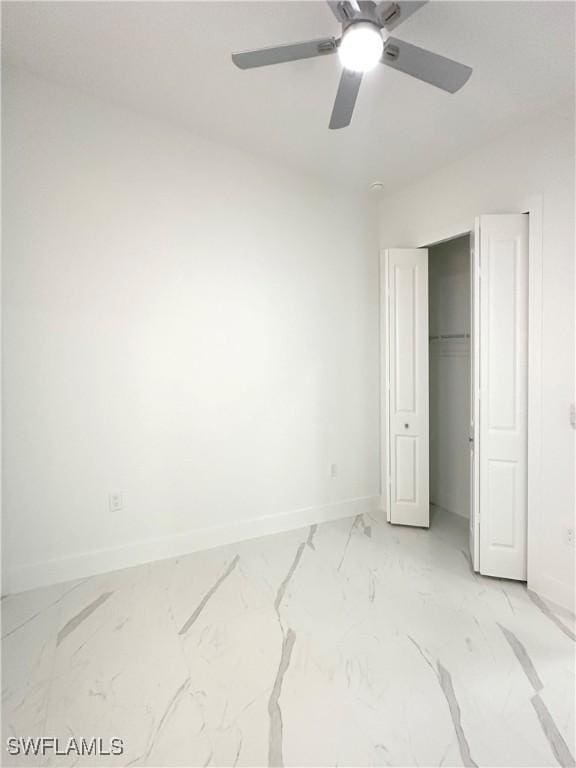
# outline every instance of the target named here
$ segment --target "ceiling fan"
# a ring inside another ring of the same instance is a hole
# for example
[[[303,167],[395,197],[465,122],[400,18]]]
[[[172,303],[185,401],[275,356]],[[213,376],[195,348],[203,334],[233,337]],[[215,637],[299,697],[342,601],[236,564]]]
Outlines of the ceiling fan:
[[[327,0],[328,5],[342,27],[341,38],[330,37],[232,54],[232,62],[241,69],[249,69],[297,60],[327,55],[338,52],[343,69],[329,125],[330,130],[349,126],[364,72],[374,68],[379,62],[451,93],[458,91],[468,80],[472,72],[470,67],[400,40],[391,36],[390,32],[426,4],[429,0],[403,0],[376,2],[369,0]]]

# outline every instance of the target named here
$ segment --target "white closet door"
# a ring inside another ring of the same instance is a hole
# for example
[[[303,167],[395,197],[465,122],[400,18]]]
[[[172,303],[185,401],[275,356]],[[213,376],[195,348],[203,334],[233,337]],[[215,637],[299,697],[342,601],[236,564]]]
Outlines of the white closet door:
[[[526,541],[527,525],[527,309],[528,287],[528,216],[521,214],[481,216],[478,223],[479,239],[478,250],[480,277],[479,375],[480,379],[479,461],[480,486],[479,491],[480,572],[486,575],[525,580],[527,571]]]
[[[471,289],[471,318],[470,358],[471,362],[470,419],[469,439],[470,443],[470,502],[469,545],[473,571],[479,571],[480,551],[479,509],[480,487],[479,456],[480,393],[480,283],[479,251],[480,235],[479,228],[480,220],[476,219],[474,231],[471,235],[471,258],[470,267]]]
[[[429,523],[429,498],[428,351],[428,251],[424,249],[390,249],[385,254],[387,297],[387,363],[388,404],[387,413],[388,499],[388,519],[391,523],[427,527]]]

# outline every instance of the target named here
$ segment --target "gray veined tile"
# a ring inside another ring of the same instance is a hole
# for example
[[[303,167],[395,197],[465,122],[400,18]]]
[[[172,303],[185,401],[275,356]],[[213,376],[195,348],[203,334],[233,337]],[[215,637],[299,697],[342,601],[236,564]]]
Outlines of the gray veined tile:
[[[12,732],[120,736],[127,745],[121,764],[168,766],[242,766],[501,765],[530,768],[569,763],[574,753],[574,653],[568,634],[521,588],[472,574],[461,550],[466,551],[466,525],[437,509],[429,531],[405,530],[371,518],[345,519],[89,579],[84,583],[4,599],[4,665],[3,722]]]
[[[541,726],[544,733],[550,745],[551,750],[559,765],[563,768],[573,768],[576,764],[575,760],[548,709],[542,699],[537,693],[531,700]]]
[[[530,599],[548,619],[556,625],[560,631],[564,633],[569,638],[574,641],[576,641],[576,635],[551,609],[542,598],[541,598],[535,593],[528,589],[528,595]]]
[[[309,534],[306,542],[307,546],[311,548],[311,549],[315,549],[314,543],[313,542],[318,526],[317,524],[310,526]]]
[[[463,766],[467,768],[478,768],[478,766],[471,756],[469,744],[461,722],[461,713],[459,704],[454,689],[450,674],[439,661],[437,664],[439,681],[447,701],[458,742]]]
[[[178,634],[182,635],[186,633],[198,618],[206,605],[211,598],[216,592],[220,586],[230,575],[237,565],[240,557],[236,555],[225,571],[203,597],[199,604],[181,628]]]
[[[68,587],[61,584],[24,592],[20,594],[6,596],[1,604],[2,622],[2,640],[6,639],[21,630],[25,630],[31,623],[56,607],[60,602]]]
[[[373,570],[370,570],[369,575],[368,591],[370,603],[374,603],[375,598],[376,594],[376,578]]]
[[[408,638],[417,650],[423,660],[429,667],[436,676],[437,674],[432,663],[424,652],[422,648],[414,638],[409,635],[408,634]]]
[[[2,726],[3,750],[8,736],[40,736],[44,734],[49,692],[53,673],[60,602],[67,588],[62,585],[30,591],[7,597],[2,603]],[[29,758],[29,764],[41,763],[42,759]]]
[[[364,535],[371,539],[372,536],[372,530],[371,525],[367,524],[364,519],[364,515],[358,515],[356,519],[357,525],[361,528]]]
[[[300,543],[298,547],[293,561],[285,577],[279,587],[274,602],[274,608],[278,613],[287,588],[299,564],[306,545],[304,543]]]
[[[353,532],[357,524],[358,517],[355,517],[350,525],[344,548],[336,571],[340,571],[344,562],[350,543]]]
[[[56,650],[47,714],[46,731],[53,734],[66,734],[69,728],[75,735],[96,735],[105,738],[123,738],[126,753],[115,763],[124,765],[131,761],[142,760],[151,744],[155,746],[165,730],[174,694],[190,674],[174,622],[169,613],[164,591],[150,568],[105,582],[115,586],[114,594],[89,612],[82,612],[96,601],[84,602],[103,588],[103,581],[90,586],[84,594],[76,593],[73,601],[66,609],[73,626]],[[187,730],[185,738],[193,738]]]
[[[151,733],[147,743],[145,753],[141,756],[133,759],[127,764],[130,765],[146,764],[165,725],[176,710],[180,701],[189,688],[191,683],[191,678],[187,677],[177,689],[165,708]]]
[[[113,592],[105,592],[99,596],[70,619],[66,623],[60,630],[57,637],[56,646],[60,645],[71,633],[85,621],[102,605],[112,596]]]
[[[498,625],[513,651],[519,663],[535,692],[539,692],[542,689],[543,685],[531,659],[523,645],[513,632],[499,624]]]
[[[269,736],[268,765],[282,768],[284,764],[283,753],[283,724],[281,707],[279,702],[284,678],[289,666],[293,648],[296,637],[292,629],[288,629],[283,639],[280,660],[278,670],[270,696],[268,704],[268,710],[270,719]]]

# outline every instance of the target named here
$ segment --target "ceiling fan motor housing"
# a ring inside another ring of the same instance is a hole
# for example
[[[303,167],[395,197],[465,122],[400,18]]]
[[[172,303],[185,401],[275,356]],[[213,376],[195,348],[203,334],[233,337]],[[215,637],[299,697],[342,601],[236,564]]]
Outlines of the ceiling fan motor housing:
[[[380,29],[384,26],[376,11],[376,7],[373,8],[366,8],[359,11],[350,16],[348,15],[343,15],[342,22],[342,28],[343,32],[351,26],[362,22],[374,24],[373,25]]]
[[[359,3],[359,10],[355,11],[349,2],[344,2],[340,4],[342,12],[342,37],[344,37],[345,33],[353,27],[360,25],[373,27],[380,35],[385,44],[390,34],[384,25],[389,17],[393,18],[399,13],[399,7],[395,4],[391,4],[392,12],[385,13],[386,19],[381,19],[378,13],[378,9],[375,3]],[[337,42],[340,44],[341,40]]]

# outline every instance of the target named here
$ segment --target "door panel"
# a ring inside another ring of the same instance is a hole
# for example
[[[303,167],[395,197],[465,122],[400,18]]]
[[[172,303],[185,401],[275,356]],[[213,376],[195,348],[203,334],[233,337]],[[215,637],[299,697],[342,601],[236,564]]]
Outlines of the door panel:
[[[480,417],[476,449],[479,453],[480,570],[481,574],[524,580],[526,576],[527,482],[527,309],[528,287],[528,216],[522,214],[481,216],[479,222],[480,315],[479,351]]]
[[[416,503],[418,494],[417,489],[417,445],[415,437],[408,437],[404,435],[397,435],[395,439],[396,441],[396,450],[393,452],[396,458],[396,491],[395,498],[397,502],[408,503]]]
[[[429,523],[428,404],[428,255],[427,249],[389,249],[385,255],[386,269],[388,364],[388,417],[387,421],[388,489],[388,518],[391,523],[428,527]]]

